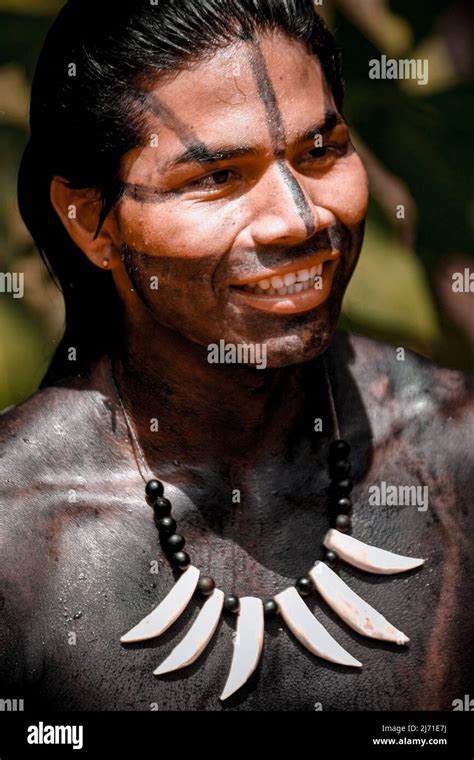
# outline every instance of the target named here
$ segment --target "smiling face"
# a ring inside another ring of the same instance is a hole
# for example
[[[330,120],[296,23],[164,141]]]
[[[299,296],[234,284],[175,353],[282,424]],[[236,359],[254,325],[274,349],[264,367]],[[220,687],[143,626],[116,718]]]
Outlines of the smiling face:
[[[326,348],[335,329],[344,293],[360,251],[367,200],[366,174],[351,142],[345,122],[337,110],[317,59],[300,44],[280,34],[266,34],[251,42],[240,42],[218,51],[210,58],[154,86],[143,99],[147,115],[146,144],[128,153],[122,160],[121,177],[126,186],[126,195],[116,211],[117,233],[127,277],[121,268],[114,271],[115,282],[132,316],[145,305],[159,323],[204,346],[218,342],[264,344],[269,367],[308,361]]]

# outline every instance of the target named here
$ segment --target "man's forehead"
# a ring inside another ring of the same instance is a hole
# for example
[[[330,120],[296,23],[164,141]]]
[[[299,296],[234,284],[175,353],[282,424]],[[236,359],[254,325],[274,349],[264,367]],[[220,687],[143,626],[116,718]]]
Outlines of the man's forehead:
[[[235,143],[277,143],[283,140],[290,140],[305,127],[318,122],[323,123],[328,112],[336,110],[317,58],[309,53],[302,44],[279,35],[264,35],[253,41],[237,43],[217,51],[213,56],[176,75],[170,82],[159,83],[148,94],[143,103],[150,118],[149,128],[157,132],[171,146],[176,137],[186,148],[190,143],[214,141],[221,142],[231,137]]]

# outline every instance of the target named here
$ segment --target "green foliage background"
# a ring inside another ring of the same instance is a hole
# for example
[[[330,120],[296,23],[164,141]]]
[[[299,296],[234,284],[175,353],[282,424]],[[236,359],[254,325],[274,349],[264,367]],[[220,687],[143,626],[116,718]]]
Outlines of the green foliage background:
[[[354,131],[355,140],[379,167],[385,183],[372,193],[363,253],[345,300],[343,324],[348,329],[415,350],[443,364],[464,369],[472,368],[474,337],[472,293],[457,298],[450,287],[449,261],[457,261],[457,267],[472,266],[474,227],[474,155],[471,135],[474,119],[473,62],[469,56],[456,55],[456,33],[465,45],[464,12],[469,23],[468,5],[445,0],[413,1],[326,0],[320,9],[335,33],[344,55],[347,90],[345,115]],[[62,299],[48,277],[19,216],[16,199],[16,185],[19,162],[28,134],[28,105],[29,85],[43,38],[63,0],[0,0],[0,272],[25,272],[25,298],[15,300],[10,293],[0,293],[0,409],[23,400],[37,389],[62,333],[64,321]],[[369,80],[369,61],[384,53],[395,58],[428,58],[430,78],[428,87],[395,80]],[[396,205],[404,202],[403,187],[413,203],[413,223],[396,220]]]

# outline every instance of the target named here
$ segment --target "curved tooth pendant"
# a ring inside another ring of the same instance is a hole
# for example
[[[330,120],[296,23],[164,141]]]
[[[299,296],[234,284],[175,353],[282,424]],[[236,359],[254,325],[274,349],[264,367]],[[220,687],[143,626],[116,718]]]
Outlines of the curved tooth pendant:
[[[362,664],[346,651],[329,633],[315,617],[303,600],[295,587],[289,587],[274,597],[279,606],[281,615],[291,631],[300,642],[312,653],[328,661],[347,666],[362,667]]]
[[[379,574],[392,574],[410,570],[423,565],[426,560],[418,558],[412,558],[390,552],[367,544],[335,529],[331,529],[326,533],[323,543],[326,548],[335,552],[339,558],[362,570]]]
[[[165,660],[154,670],[154,675],[159,675],[180,669],[194,662],[204,650],[214,634],[222,612],[224,597],[224,593],[216,587],[210,596],[205,602],[192,626],[184,637]]]
[[[378,612],[360,597],[333,571],[323,562],[318,561],[308,573],[318,591],[328,604],[349,626],[362,635],[372,638],[391,642],[401,645],[409,641],[408,637],[391,624]]]
[[[200,571],[191,564],[182,574],[171,590],[152,612],[144,618],[133,628],[119,639],[123,643],[130,643],[144,641],[158,636],[168,629],[175,620],[179,617],[186,607],[193,595],[199,579]]]
[[[248,596],[240,598],[240,606],[237,618],[237,625],[234,643],[234,649],[230,671],[223,691],[219,700],[225,700],[243,686],[256,668],[259,661],[263,646],[264,634],[264,613],[263,604],[260,599]]]

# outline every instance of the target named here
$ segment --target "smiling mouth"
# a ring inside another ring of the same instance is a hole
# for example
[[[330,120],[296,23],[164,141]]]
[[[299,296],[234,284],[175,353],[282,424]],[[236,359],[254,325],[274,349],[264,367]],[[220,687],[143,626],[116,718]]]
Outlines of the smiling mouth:
[[[294,262],[278,269],[260,279],[253,278],[239,284],[231,284],[232,290],[249,305],[259,310],[272,312],[276,314],[291,314],[308,311],[322,304],[327,298],[331,290],[334,274],[340,259],[340,253],[336,250],[308,258],[304,261],[299,262],[299,269]]]
[[[279,268],[259,279],[255,277],[241,283],[231,283],[230,286],[256,295],[292,295],[303,291],[313,286],[315,279],[323,274],[323,269],[325,262],[339,258],[339,252],[334,251],[307,258],[297,265],[295,262]]]
[[[281,275],[272,276],[261,280],[254,284],[250,284],[242,286],[242,290],[261,295],[290,295],[301,292],[309,288],[314,286],[315,277],[322,275],[323,269],[323,262],[318,265],[308,268],[301,269]]]

